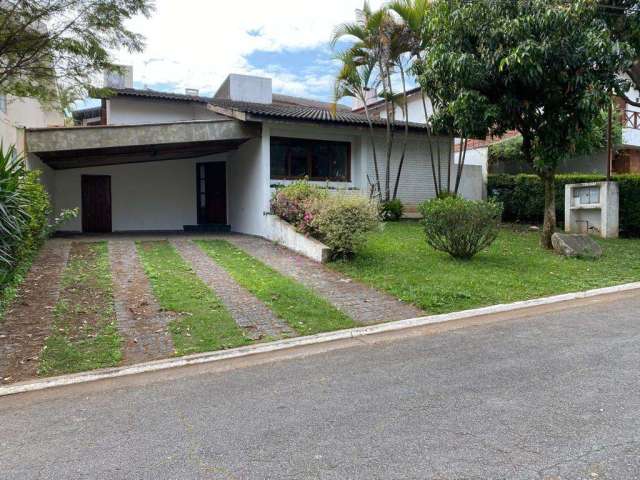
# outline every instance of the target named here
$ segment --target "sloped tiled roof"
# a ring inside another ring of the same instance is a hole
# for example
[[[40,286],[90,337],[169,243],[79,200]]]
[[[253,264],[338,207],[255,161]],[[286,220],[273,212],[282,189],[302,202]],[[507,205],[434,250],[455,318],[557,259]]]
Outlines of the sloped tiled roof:
[[[247,115],[247,120],[260,121],[267,118],[303,122],[316,122],[358,126],[368,126],[366,116],[360,113],[352,112],[347,106],[339,105],[334,110],[332,104],[315,100],[278,94],[273,94],[273,103],[265,104],[228,100],[210,97],[194,96],[183,94],[128,88],[116,89],[112,88],[116,96],[129,96],[145,98],[180,101],[189,101],[212,105],[233,115],[239,113]],[[418,123],[410,123],[410,129],[415,130],[424,130],[426,125]],[[374,119],[373,124],[377,127],[386,127],[385,119]],[[396,121],[396,128],[404,128],[404,122]]]
[[[249,116],[246,120],[260,120],[265,118],[312,122],[333,123],[356,126],[368,126],[367,119],[365,115],[349,111],[337,110],[333,112],[329,109],[297,105],[263,104],[217,99],[212,99],[209,103],[214,106],[227,110],[231,113],[242,113]],[[424,130],[426,125],[418,123],[409,123],[411,130]],[[383,119],[376,119],[371,122],[377,127],[385,127],[387,122]],[[404,122],[396,121],[396,128],[404,127]]]
[[[191,95],[145,89],[121,88],[110,88],[118,96],[131,96],[135,97],[157,99],[179,101],[188,101],[202,103],[209,103],[215,98],[203,96],[195,96]],[[329,109],[333,106],[329,103],[311,99],[273,93],[273,103],[280,105],[290,105]],[[348,111],[352,110],[346,105],[337,104],[337,110]]]

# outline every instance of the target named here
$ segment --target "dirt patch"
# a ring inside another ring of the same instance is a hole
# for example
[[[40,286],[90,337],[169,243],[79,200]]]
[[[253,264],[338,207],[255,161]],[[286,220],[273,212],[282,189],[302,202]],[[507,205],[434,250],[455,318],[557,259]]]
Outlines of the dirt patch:
[[[150,284],[138,257],[135,242],[128,240],[115,240],[109,242],[109,250],[114,286],[114,299],[118,329],[124,340],[123,357],[123,363],[131,364],[173,356],[174,348],[167,324],[178,315],[168,312],[163,312],[152,292]]]
[[[33,263],[23,283],[18,289],[17,295],[5,314],[4,321],[0,322],[0,383],[11,383],[35,377],[40,353],[54,321],[54,309],[59,296],[61,275],[67,262],[70,245],[68,241],[56,239],[46,242]]]

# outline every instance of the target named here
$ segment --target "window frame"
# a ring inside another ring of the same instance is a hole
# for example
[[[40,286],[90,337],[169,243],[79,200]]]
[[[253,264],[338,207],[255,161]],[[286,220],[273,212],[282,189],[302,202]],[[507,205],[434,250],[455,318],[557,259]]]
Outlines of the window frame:
[[[320,140],[316,139],[287,137],[273,136],[270,140],[270,153],[274,142],[285,144],[287,149],[296,146],[304,146],[307,152],[307,169],[308,175],[296,176],[290,174],[291,170],[291,155],[288,151],[285,155],[285,159],[287,175],[273,175],[270,160],[270,178],[273,180],[300,180],[306,177],[310,181],[324,181],[341,182],[346,183],[351,182],[351,142],[347,141]],[[310,175],[313,170],[312,154],[314,145],[320,144],[345,145],[347,149],[346,168],[345,176],[341,177],[313,177]]]

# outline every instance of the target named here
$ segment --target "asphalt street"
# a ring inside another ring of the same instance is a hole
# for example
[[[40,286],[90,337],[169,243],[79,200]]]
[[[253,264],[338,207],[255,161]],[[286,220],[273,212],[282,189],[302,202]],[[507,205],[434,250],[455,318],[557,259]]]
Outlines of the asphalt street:
[[[435,334],[351,347],[289,360],[219,372],[176,375],[135,384],[113,382],[108,388],[82,387],[51,393],[0,398],[0,478],[5,479],[452,479],[640,479],[640,294],[609,302]]]

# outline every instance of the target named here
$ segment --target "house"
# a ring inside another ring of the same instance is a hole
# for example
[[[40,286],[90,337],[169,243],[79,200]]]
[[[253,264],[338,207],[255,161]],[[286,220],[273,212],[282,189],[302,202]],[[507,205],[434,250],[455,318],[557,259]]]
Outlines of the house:
[[[24,137],[23,133],[25,128],[35,128],[53,126],[64,126],[64,115],[60,112],[52,108],[44,106],[37,99],[17,97],[10,95],[0,94],[0,142],[5,150],[12,145],[16,147],[16,153],[21,154],[24,152]]]
[[[406,91],[406,97],[407,117],[410,122],[426,124],[425,107],[427,116],[433,115],[433,107],[430,100],[426,97],[424,103],[420,87],[416,87]],[[485,184],[488,172],[488,153],[486,148],[486,144],[478,144],[470,140],[464,162],[465,168],[468,166],[480,166]],[[371,95],[367,102],[368,110],[372,118],[386,119],[387,115],[386,108],[384,100],[375,96],[375,92],[371,91]],[[403,94],[395,94],[394,117],[397,122],[404,122]],[[355,102],[353,109],[354,113],[364,114],[365,108],[361,102]],[[455,139],[454,156],[454,162],[458,162],[458,154],[460,147],[460,139]]]
[[[625,98],[618,98],[618,109],[620,113],[620,120],[622,123],[622,144],[618,146],[616,158],[614,160],[614,171],[618,171],[628,173],[640,173],[640,107],[635,106],[628,103]],[[627,96],[637,102],[640,102],[640,91],[633,87],[627,94]]]
[[[327,103],[272,93],[272,79],[233,74],[228,76],[213,97],[200,96],[194,89],[180,94],[133,88],[130,79],[112,88],[112,96],[101,99],[100,107],[74,115],[78,126],[62,128],[34,128],[27,131],[26,139],[29,167],[43,170],[41,177],[57,210],[80,207],[81,215],[60,227],[62,231],[79,232],[178,231],[187,230],[230,230],[271,238],[268,214],[270,198],[274,187],[305,177],[331,189],[367,194],[374,172],[366,117],[340,106],[334,112]],[[434,196],[431,174],[430,158],[427,153],[424,124],[411,123],[405,164],[400,183],[399,197],[406,205],[416,205]],[[471,198],[482,190],[480,170],[470,168],[464,175],[462,189]],[[377,120],[375,142],[383,149],[385,122]],[[400,154],[398,146],[393,156],[392,177],[396,171]],[[381,174],[384,179],[384,164],[380,161]],[[450,140],[439,138],[444,147]]]

